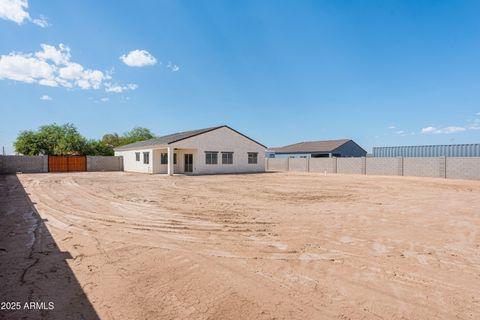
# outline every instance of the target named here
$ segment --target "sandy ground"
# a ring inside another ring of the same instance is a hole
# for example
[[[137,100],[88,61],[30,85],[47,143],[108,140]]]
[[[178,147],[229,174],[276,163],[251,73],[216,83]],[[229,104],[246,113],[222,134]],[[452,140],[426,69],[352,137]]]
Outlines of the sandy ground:
[[[54,310],[0,310],[0,318],[87,319],[480,319],[480,182],[421,178],[302,174],[298,173],[172,177],[115,172],[111,173],[32,174],[0,176],[0,296],[2,301],[33,301],[54,302]]]

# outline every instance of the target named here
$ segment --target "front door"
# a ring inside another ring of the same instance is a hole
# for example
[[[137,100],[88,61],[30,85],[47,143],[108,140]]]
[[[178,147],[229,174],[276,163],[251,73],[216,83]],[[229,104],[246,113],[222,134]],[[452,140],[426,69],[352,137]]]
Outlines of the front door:
[[[184,154],[184,172],[187,173],[192,173],[193,171],[193,154]]]

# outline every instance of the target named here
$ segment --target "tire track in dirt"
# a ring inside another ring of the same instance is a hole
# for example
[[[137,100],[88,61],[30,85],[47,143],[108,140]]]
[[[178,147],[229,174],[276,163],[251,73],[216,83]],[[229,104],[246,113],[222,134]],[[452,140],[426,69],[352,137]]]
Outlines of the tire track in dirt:
[[[153,319],[157,318],[234,319],[240,314],[247,319],[278,319],[441,318],[471,319],[480,314],[480,300],[477,289],[480,285],[479,240],[476,230],[480,227],[480,183],[470,182],[355,176],[329,176],[286,173],[278,174],[189,177],[172,177],[119,173],[81,173],[61,175],[24,175],[23,180],[42,215],[51,221],[47,222],[63,245],[76,258],[72,263],[86,291],[105,317],[132,319],[139,318]],[[142,308],[122,309],[127,301]]]

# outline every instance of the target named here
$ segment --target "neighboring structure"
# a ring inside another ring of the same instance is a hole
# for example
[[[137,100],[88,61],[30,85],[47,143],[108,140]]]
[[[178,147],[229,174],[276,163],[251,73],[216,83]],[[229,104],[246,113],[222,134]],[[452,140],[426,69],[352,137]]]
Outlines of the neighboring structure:
[[[310,141],[302,142],[282,147],[270,148],[266,151],[266,156],[270,158],[281,157],[287,157],[294,158],[298,157],[303,158],[343,157],[366,157],[367,152],[351,139],[342,139],[340,140]]]
[[[480,157],[480,144],[453,144],[451,145],[434,145],[412,146],[377,147],[373,147],[373,156],[376,157]]]
[[[177,133],[131,144],[115,148],[115,156],[123,156],[124,171],[152,173],[166,173],[170,175],[175,173],[200,174],[255,172],[265,172],[265,162],[264,157],[266,147],[252,139],[225,125],[221,126]]]

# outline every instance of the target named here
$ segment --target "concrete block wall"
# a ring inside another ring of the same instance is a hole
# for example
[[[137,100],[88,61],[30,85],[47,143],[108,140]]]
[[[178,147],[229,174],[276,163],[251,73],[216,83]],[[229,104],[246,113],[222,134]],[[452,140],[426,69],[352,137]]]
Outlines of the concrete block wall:
[[[350,174],[365,174],[366,170],[366,164],[365,159],[367,159],[363,157],[359,158],[355,158],[336,158],[337,162],[337,173]]]
[[[446,160],[446,178],[459,179],[465,179],[480,180],[480,157],[447,157]]]
[[[288,161],[290,159],[286,158],[268,158],[267,161],[267,170],[270,171],[287,171],[289,170]]]
[[[288,162],[289,167],[289,171],[306,172],[310,171],[309,170],[309,162],[307,158],[287,158],[289,163]]]
[[[24,156],[8,155],[6,156],[0,156],[0,173],[4,173],[4,174],[20,172],[29,173],[37,173],[48,172],[48,156]]]
[[[123,156],[87,156],[87,171],[123,171]]]
[[[366,174],[371,175],[394,175],[399,176],[403,175],[403,158],[389,158],[385,157],[383,158],[366,158]]]
[[[403,176],[434,177],[445,178],[445,157],[430,157],[426,158],[418,157],[408,157],[403,159]]]
[[[360,158],[269,158],[266,164],[266,171],[299,171],[353,174],[385,175],[402,176],[434,177],[439,178],[465,179],[480,180],[480,157],[436,157],[422,158],[418,157],[396,158],[365,158]]]
[[[309,161],[309,171],[312,172],[318,172],[325,173],[323,172],[332,173],[336,173],[337,171],[337,158],[310,158]]]
[[[48,156],[21,156],[10,155],[6,156],[0,156],[0,174],[8,174],[20,172],[25,173],[44,173],[48,172]],[[87,171],[123,171],[123,161],[122,157],[106,156],[87,156]]]

